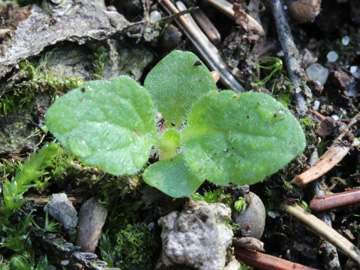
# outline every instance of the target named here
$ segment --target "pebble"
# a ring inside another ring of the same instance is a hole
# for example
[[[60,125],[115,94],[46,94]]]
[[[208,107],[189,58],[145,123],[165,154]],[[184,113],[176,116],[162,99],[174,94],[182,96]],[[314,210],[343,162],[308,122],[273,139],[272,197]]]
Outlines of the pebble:
[[[329,74],[329,70],[321,65],[317,63],[315,63],[306,68],[306,72],[308,77],[311,81],[318,82],[322,85],[324,85],[326,82]]]
[[[259,239],[262,237],[264,231],[266,218],[266,213],[264,205],[260,198],[255,194],[251,192],[245,195],[247,205],[245,210],[239,212],[235,211],[233,213],[233,220],[234,224],[240,225],[240,230],[234,233],[236,236],[253,237]]]
[[[180,213],[176,211],[172,212],[166,216],[159,219],[159,224],[162,228],[161,236],[163,249],[156,269],[164,269],[168,270],[179,269],[187,269],[208,270],[223,270],[225,266],[227,250],[232,243],[233,233],[227,224],[231,215],[231,209],[221,203],[213,203],[209,204],[202,201],[192,202],[191,208],[184,210]],[[179,265],[184,266],[184,268],[178,268]]]
[[[107,214],[107,209],[101,204],[97,202],[96,198],[93,197],[85,202],[81,207],[79,213],[79,225],[77,239],[76,243],[80,246],[82,251],[91,253],[95,251],[96,247],[101,236],[103,226],[106,220]]]
[[[320,105],[320,101],[316,100],[314,103],[314,106],[312,108],[317,111],[319,109]]]
[[[77,212],[65,193],[59,193],[57,194],[52,194],[48,203],[44,208],[45,213],[48,209],[50,215],[56,219],[60,222],[66,230],[68,230],[76,227],[78,222]]]
[[[327,55],[328,62],[336,62],[338,58],[338,54],[334,51],[330,51]]]
[[[348,36],[344,36],[342,39],[342,43],[345,47],[346,46],[350,43],[350,37]]]
[[[350,72],[354,77],[359,79],[360,77],[360,70],[358,66],[351,66],[350,68]]]
[[[151,12],[150,15],[149,21],[151,24],[155,24],[159,21],[160,21],[162,17],[160,12],[156,10],[155,10]]]

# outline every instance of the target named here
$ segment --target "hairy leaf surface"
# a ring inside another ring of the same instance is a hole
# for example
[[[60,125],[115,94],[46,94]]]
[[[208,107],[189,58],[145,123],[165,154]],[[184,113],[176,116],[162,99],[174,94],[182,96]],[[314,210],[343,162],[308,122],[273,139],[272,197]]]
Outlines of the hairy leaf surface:
[[[266,176],[274,173],[283,167],[304,150],[306,142],[304,134],[297,120],[285,107],[267,94],[249,92],[237,95],[232,91],[217,92],[213,91],[199,99],[192,109],[188,117],[188,124],[182,135],[182,143],[185,147],[184,156],[186,163],[195,174],[216,184],[225,185],[230,182],[242,184],[251,184],[263,180]]]
[[[100,167],[106,172],[118,175],[135,173],[144,166],[148,159],[151,148],[156,138],[155,121],[155,110],[151,99],[147,91],[132,79],[125,76],[121,76],[111,81],[92,81],[78,88],[71,91],[60,98],[50,107],[46,114],[46,125],[53,134],[65,147],[69,149],[85,164]]]
[[[160,161],[149,166],[145,171],[143,175],[143,179],[147,184],[156,188],[168,195],[172,197],[177,198],[191,195],[197,190],[204,181],[204,180],[197,177],[188,167],[183,158],[183,154],[179,154],[172,158],[166,160]]]
[[[179,127],[186,118],[189,111],[197,99],[209,91],[216,89],[215,82],[206,66],[200,62],[197,56],[190,52],[174,51],[163,59],[150,71],[145,80],[144,85],[149,92],[154,101],[155,105],[166,121],[170,121]]]

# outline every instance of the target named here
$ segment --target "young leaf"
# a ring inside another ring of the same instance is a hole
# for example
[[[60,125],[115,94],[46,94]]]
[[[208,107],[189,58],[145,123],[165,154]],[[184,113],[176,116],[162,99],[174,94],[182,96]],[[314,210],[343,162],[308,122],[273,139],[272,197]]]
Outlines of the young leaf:
[[[180,133],[175,129],[167,129],[163,134],[160,141],[158,146],[161,153],[161,159],[166,159],[171,158],[175,155],[180,143]]]
[[[104,171],[115,175],[134,174],[147,162],[151,148],[157,135],[155,127],[155,110],[151,99],[147,91],[132,79],[125,76],[120,76],[111,82],[105,81],[93,81],[69,92],[56,101],[49,109],[46,114],[46,125],[55,137],[81,161],[88,165],[101,167]]]
[[[188,167],[185,162],[182,154],[178,154],[173,158],[157,162],[149,166],[145,171],[143,175],[144,181],[149,185],[154,187],[158,189],[164,193],[172,197],[177,198],[191,195],[198,189],[205,179],[201,179],[196,176]]]
[[[225,185],[230,182],[242,184],[251,184],[263,180],[266,176],[274,173],[282,168],[296,156],[303,151],[306,143],[304,134],[297,120],[285,107],[267,94],[249,92],[237,95],[230,91],[217,92],[213,91],[199,99],[190,112],[186,129],[184,130],[181,143],[185,146],[184,158],[190,169],[196,174],[216,184]]]
[[[204,94],[211,90],[215,90],[216,86],[215,82],[206,66],[200,62],[197,56],[190,52],[174,51],[164,58],[150,71],[145,80],[144,85],[149,92],[154,101],[156,107],[163,116],[165,120],[170,121],[179,127],[186,118],[187,114],[196,100]]]

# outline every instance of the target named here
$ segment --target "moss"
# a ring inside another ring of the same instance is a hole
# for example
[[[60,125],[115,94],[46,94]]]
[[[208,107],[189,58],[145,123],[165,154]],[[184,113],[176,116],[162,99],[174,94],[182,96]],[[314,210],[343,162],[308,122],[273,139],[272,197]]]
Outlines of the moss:
[[[152,232],[147,224],[140,219],[139,210],[143,203],[140,201],[129,202],[131,201],[124,201],[111,208],[112,210],[108,218],[106,229],[101,238],[99,247],[102,260],[106,261],[109,267],[120,267],[122,270],[133,269],[139,266],[142,269],[153,269],[155,262],[155,255],[158,249],[158,243],[156,242]]]
[[[59,76],[54,75],[44,67],[35,62],[33,63],[27,60],[19,64],[19,72],[14,80],[14,82],[7,87],[12,88],[11,92],[5,88],[6,94],[0,97],[0,117],[6,117],[11,112],[16,111],[33,101],[37,93],[42,92],[48,92],[53,98],[62,93],[79,86],[85,82],[83,79],[72,77],[63,78]]]

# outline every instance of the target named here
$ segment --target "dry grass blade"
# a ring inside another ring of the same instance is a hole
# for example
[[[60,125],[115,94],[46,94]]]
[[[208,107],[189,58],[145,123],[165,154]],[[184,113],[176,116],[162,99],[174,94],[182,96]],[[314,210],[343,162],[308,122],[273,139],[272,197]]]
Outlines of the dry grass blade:
[[[302,222],[313,232],[317,234],[317,235],[331,243],[352,259],[354,261],[360,265],[360,250],[348,240],[333,229],[324,222],[319,219],[313,215],[309,213],[299,205],[284,205],[283,208],[290,214]]]

